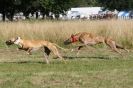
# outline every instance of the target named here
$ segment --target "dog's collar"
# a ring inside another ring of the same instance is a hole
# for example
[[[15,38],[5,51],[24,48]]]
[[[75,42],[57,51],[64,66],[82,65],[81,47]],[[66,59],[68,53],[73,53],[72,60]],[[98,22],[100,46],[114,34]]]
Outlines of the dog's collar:
[[[19,39],[17,37],[13,42],[15,42]]]
[[[9,40],[12,41],[14,43],[15,42],[19,39],[17,38],[13,39],[15,40]]]
[[[77,40],[78,42],[78,38],[75,36],[70,37],[72,38],[72,43],[76,42]]]

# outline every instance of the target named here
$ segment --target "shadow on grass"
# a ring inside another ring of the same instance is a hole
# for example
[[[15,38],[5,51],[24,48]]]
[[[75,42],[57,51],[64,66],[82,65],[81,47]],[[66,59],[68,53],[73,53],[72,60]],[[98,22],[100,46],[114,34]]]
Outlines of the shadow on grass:
[[[100,59],[109,60],[114,58],[117,59],[119,58],[117,57],[103,56],[63,56],[64,59],[71,59],[69,60],[74,59],[81,59],[85,58],[90,59]],[[9,61],[11,62],[8,61],[6,62],[0,62],[1,63],[10,63],[23,64],[30,63],[35,64],[39,63],[37,64],[48,64],[44,61]],[[53,59],[57,59],[57,61],[50,61],[50,64],[57,64],[62,63],[61,60],[60,62],[58,57],[54,57]]]
[[[33,63],[46,64],[46,62],[36,61],[13,61],[11,62],[0,62],[1,63],[13,63],[20,64]]]
[[[112,59],[110,57],[106,56],[64,56],[64,58],[71,59],[84,58],[89,58],[102,59],[107,59],[105,60]]]

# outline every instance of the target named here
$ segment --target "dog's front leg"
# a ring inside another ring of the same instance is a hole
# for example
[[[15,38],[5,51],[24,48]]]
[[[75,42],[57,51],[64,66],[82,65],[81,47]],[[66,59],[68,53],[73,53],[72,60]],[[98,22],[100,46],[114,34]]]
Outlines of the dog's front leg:
[[[45,52],[44,54],[45,60],[48,65],[49,63],[48,56]]]
[[[49,62],[48,58],[51,52],[51,51],[48,47],[44,47],[44,56],[47,64],[49,64]]]
[[[29,55],[33,54],[31,52],[33,48],[29,48],[27,51],[27,54]]]
[[[23,50],[23,48],[22,47],[18,47],[17,50]]]
[[[76,56],[77,55],[78,56],[81,49],[82,48],[85,46],[79,46],[77,52]]]

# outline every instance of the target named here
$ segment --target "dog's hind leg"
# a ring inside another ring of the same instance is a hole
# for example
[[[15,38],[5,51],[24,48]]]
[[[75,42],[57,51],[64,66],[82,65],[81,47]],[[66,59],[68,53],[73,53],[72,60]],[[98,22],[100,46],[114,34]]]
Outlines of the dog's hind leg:
[[[54,46],[52,50],[55,55],[59,57],[59,59],[66,63],[64,59],[59,52],[56,47],[55,48]]]
[[[127,52],[129,52],[129,50],[125,48],[118,44],[116,44],[116,48],[122,49],[126,51]]]
[[[115,41],[109,41],[105,43],[114,51],[120,54],[121,55],[123,54],[119,51],[118,50],[116,46],[116,45]]]

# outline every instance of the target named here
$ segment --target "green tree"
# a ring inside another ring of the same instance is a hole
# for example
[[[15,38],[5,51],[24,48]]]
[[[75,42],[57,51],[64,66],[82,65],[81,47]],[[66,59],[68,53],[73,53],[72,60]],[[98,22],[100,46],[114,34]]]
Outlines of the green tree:
[[[54,16],[58,19],[59,18],[59,14],[64,14],[66,10],[67,11],[71,6],[71,0],[53,0],[52,6],[52,10],[51,11],[56,15]]]
[[[20,4],[17,9],[18,9],[19,12],[23,12],[26,18],[29,19],[28,15],[30,14],[28,13],[33,13],[36,9],[37,11],[38,5],[38,3],[35,3],[39,0],[20,0]]]
[[[4,22],[6,17],[10,19],[8,20],[11,20],[12,22],[15,11],[16,7],[18,3],[15,2],[18,0],[0,0],[0,12],[2,13],[3,17],[2,18]]]
[[[52,10],[53,1],[51,0],[39,0],[40,4],[40,9],[43,15],[43,19],[46,15],[47,19],[49,16],[49,12],[53,11]]]
[[[100,5],[105,7],[106,8],[113,10],[113,9],[122,10],[129,10],[133,9],[133,1],[131,0],[98,0],[98,2]]]
[[[72,8],[72,5],[73,1],[71,0],[40,0],[41,8],[43,9],[41,9],[44,14],[48,16],[49,12],[51,12],[56,15],[55,16],[58,20],[59,14],[64,14],[66,10],[67,11],[71,6]]]
[[[75,7],[84,7],[93,6],[97,6],[98,4],[97,0],[73,0],[73,2],[74,2],[72,6]]]

